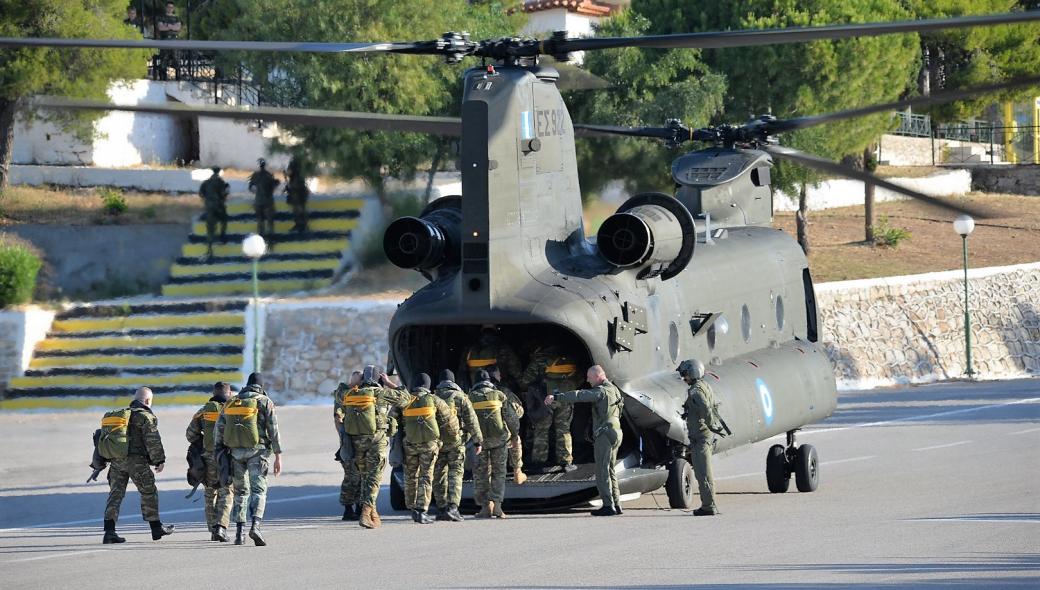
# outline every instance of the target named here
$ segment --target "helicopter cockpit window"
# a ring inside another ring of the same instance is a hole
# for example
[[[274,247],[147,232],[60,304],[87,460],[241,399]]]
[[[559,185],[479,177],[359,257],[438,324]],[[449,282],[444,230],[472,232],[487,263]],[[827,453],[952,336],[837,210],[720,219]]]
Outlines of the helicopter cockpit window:
[[[784,306],[782,296],[777,295],[775,301],[776,317],[777,329],[782,331],[784,327],[785,323]]]
[[[751,323],[750,312],[747,304],[743,304],[741,312],[741,330],[742,336],[745,342],[749,342],[751,334]]]
[[[714,351],[715,346],[716,342],[716,327],[713,323],[708,329],[706,335],[709,350]]]

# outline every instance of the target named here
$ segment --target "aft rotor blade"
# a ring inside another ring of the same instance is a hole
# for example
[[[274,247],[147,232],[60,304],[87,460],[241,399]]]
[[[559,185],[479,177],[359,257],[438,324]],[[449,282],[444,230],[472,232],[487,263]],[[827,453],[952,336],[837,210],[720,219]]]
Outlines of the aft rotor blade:
[[[112,48],[190,50],[197,51],[258,51],[324,53],[422,53],[429,48],[430,42],[359,42],[341,43],[319,42],[266,42],[244,41],[178,40],[140,39],[86,39],[64,38],[0,37],[0,47],[45,47],[68,48]]]
[[[613,137],[617,136],[644,137],[666,139],[670,139],[675,133],[671,130],[660,127],[628,127],[604,125],[586,124],[574,124],[575,137]]]
[[[243,120],[262,120],[294,125],[344,128],[372,131],[416,132],[444,136],[461,136],[461,120],[457,118],[401,115],[325,110],[264,107],[234,107],[214,105],[191,105],[180,103],[144,103],[128,105],[120,105],[97,101],[69,99],[58,97],[39,97],[29,102],[30,106],[55,110],[109,110],[174,115],[181,117],[206,117]]]
[[[787,159],[818,170],[858,180],[875,185],[929,204],[937,207],[972,216],[978,218],[988,218],[993,217],[992,213],[976,208],[952,203],[900,186],[869,173],[836,163],[786,146],[764,145],[759,148],[779,158]]]
[[[1040,21],[1040,10],[997,14],[875,23],[833,25],[828,26],[690,33],[634,37],[592,38],[549,40],[543,42],[544,53],[553,54],[581,51],[627,47],[657,48],[661,49],[690,48],[706,49],[755,46],[874,36],[904,33],[920,33],[950,29]]]
[[[792,131],[835,121],[858,117],[882,112],[903,110],[907,108],[915,108],[957,101],[1004,90],[1040,85],[1040,75],[1018,78],[998,83],[910,98],[888,103],[864,107],[815,116],[808,116],[764,123],[770,133],[778,133]]]

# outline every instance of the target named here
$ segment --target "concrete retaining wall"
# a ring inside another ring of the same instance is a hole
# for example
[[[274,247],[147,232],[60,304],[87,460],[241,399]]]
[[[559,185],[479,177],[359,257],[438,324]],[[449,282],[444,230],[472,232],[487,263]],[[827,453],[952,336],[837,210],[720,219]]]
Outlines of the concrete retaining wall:
[[[810,210],[819,210],[863,204],[864,190],[862,182],[848,179],[831,179],[809,188],[807,201]],[[925,177],[915,178],[888,178],[889,182],[932,196],[946,196],[963,194],[972,191],[972,174],[967,170],[959,169],[946,171]],[[774,197],[774,211],[794,211],[798,209],[797,194],[791,195],[776,190]],[[875,202],[906,200],[907,197],[879,187],[875,194]]]
[[[154,192],[194,193],[198,191],[200,184],[212,174],[210,168],[186,169],[135,169],[101,168],[83,166],[11,165],[11,184],[35,186],[49,185],[83,187],[110,186]],[[248,184],[245,180],[225,179],[230,186],[230,193],[248,193]]]
[[[11,378],[21,375],[28,367],[36,344],[45,338],[55,316],[55,311],[30,306],[22,309],[0,311],[0,392],[4,389]]]
[[[1024,195],[1040,195],[1040,166],[1034,165],[1004,165],[1002,166],[977,166],[972,168],[972,189],[980,191]]]

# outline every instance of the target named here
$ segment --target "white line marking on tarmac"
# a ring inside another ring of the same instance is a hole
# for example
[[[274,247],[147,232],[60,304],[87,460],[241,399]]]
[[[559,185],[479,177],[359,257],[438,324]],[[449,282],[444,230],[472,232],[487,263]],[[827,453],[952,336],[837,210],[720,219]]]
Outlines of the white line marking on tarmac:
[[[906,522],[927,522],[931,523],[940,522],[955,522],[986,523],[1017,523],[1040,524],[1040,520],[1028,518],[981,518],[965,517],[961,518],[953,517],[947,518],[921,518],[905,519]]]
[[[843,459],[829,461],[825,461],[820,463],[822,465],[833,465],[852,462],[868,460],[871,459],[876,458],[876,455],[871,455],[869,456],[862,456]]]
[[[100,552],[109,551],[106,549],[92,549],[94,550],[77,551],[63,552],[25,558],[4,561],[3,563],[8,564],[41,560],[53,558],[75,557],[76,556]]]
[[[958,446],[971,443],[973,441],[967,440],[950,443],[918,448],[913,449],[913,451],[926,451],[942,449]]]
[[[1035,427],[1037,428],[1032,428],[1009,433],[1009,436],[1012,436],[1024,434],[1040,431],[1040,427]]]
[[[894,419],[890,420],[858,424],[840,427],[808,430],[803,430],[799,431],[799,436],[804,436],[816,434],[836,432],[860,428],[869,427],[882,426],[890,424],[921,420],[931,418],[985,410],[990,409],[1022,404],[1030,404],[1040,402],[1040,397],[1035,397],[1007,402],[940,412]]]

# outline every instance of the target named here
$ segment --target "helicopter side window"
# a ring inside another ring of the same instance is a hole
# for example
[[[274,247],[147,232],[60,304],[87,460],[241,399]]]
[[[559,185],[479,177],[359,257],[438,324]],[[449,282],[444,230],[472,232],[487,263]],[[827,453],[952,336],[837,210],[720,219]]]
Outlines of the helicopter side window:
[[[745,342],[749,342],[751,334],[751,323],[750,312],[747,304],[743,304],[741,312],[741,330],[742,336]]]
[[[782,296],[778,295],[777,294],[775,302],[776,316],[776,321],[777,329],[781,331],[784,329],[785,321],[784,307],[783,300]]]

